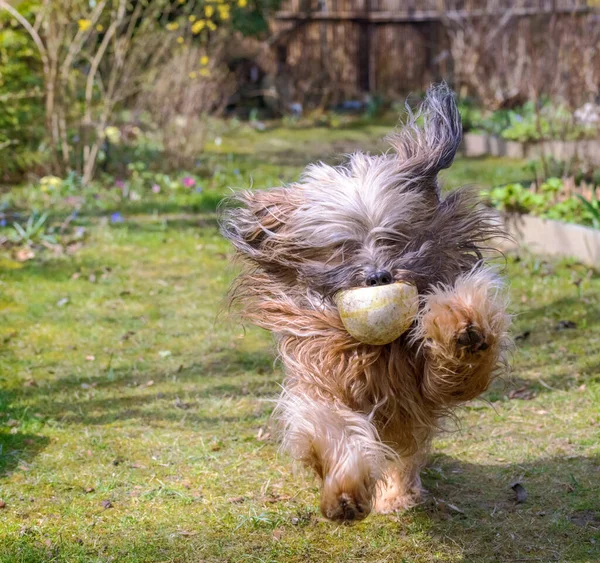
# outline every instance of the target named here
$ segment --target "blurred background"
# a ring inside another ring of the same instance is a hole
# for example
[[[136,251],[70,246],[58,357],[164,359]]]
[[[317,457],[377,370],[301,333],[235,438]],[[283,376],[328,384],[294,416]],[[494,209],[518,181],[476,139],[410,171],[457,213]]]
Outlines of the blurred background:
[[[600,561],[600,409],[600,0],[0,0],[0,561]],[[230,248],[218,233],[216,206],[234,189],[274,187],[297,180],[309,161],[342,162],[346,152],[387,150],[384,138],[420,101],[429,84],[444,80],[457,94],[465,136],[455,164],[441,178],[446,189],[472,183],[519,243],[496,262],[508,281],[516,344],[511,378],[496,381],[482,399],[465,406],[456,417],[462,432],[440,435],[422,479],[431,496],[424,505],[401,515],[375,516],[354,528],[329,526],[318,514],[318,484],[279,455],[268,419],[283,375],[266,332],[227,321],[225,294],[237,271]],[[530,494],[515,498],[515,481]]]

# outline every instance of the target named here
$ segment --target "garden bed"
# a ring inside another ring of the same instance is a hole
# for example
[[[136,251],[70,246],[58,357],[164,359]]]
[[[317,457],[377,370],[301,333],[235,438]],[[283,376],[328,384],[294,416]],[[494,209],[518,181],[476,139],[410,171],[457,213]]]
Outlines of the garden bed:
[[[483,133],[464,133],[463,148],[464,156],[469,157],[491,156],[498,157],[505,157],[521,159],[536,159],[542,156],[551,157],[559,161],[569,161],[575,159],[583,161],[589,164],[600,165],[600,139],[569,141],[562,141],[556,140],[524,142],[507,140],[495,135]]]
[[[574,258],[583,264],[594,267],[600,267],[600,230],[579,225],[546,219],[530,215],[504,214],[503,219],[508,231],[514,240],[513,244],[525,247],[535,253],[539,254]]]

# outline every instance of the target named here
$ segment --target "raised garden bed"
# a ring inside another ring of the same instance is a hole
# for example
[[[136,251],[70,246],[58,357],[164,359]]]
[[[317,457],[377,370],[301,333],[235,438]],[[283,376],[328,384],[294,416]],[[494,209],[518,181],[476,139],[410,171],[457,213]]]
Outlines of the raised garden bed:
[[[582,263],[595,268],[600,268],[600,230],[580,225],[572,224],[554,220],[545,219],[531,215],[509,214],[501,214],[502,219],[514,240],[509,246],[517,245],[528,248],[535,253],[548,255],[574,258]]]
[[[465,156],[469,157],[492,156],[525,159],[535,159],[543,156],[552,157],[560,161],[568,161],[574,159],[580,160],[592,165],[600,165],[600,139],[569,141],[543,141],[523,142],[506,140],[498,136],[484,133],[465,133],[463,139],[463,151]]]

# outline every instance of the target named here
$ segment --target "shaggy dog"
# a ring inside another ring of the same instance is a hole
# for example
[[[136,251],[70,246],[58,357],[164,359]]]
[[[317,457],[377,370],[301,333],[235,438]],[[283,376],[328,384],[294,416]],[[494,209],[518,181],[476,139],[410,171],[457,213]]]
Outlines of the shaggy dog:
[[[275,411],[282,428],[283,447],[295,459],[313,468],[321,480],[321,511],[329,520],[346,521],[363,519],[373,510],[382,514],[418,504],[421,493],[420,474],[432,436],[451,409],[482,394],[503,363],[509,321],[499,279],[481,258],[489,240],[502,234],[491,213],[480,204],[473,190],[462,189],[441,195],[437,173],[451,165],[462,136],[461,122],[452,92],[444,85],[431,88],[415,116],[410,112],[406,125],[389,138],[393,150],[384,155],[352,154],[345,165],[334,167],[321,163],[309,165],[298,184],[261,191],[246,191],[235,195],[221,217],[222,231],[233,244],[246,265],[230,295],[242,303],[245,318],[274,333],[285,370],[284,388]],[[342,289],[406,280],[417,287],[420,301],[418,314],[407,332],[387,345],[367,345],[356,340],[344,329],[333,296]]]

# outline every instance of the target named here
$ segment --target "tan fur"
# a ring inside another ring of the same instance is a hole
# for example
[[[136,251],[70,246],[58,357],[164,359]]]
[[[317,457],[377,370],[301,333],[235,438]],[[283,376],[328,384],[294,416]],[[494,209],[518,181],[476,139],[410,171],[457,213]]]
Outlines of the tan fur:
[[[278,334],[278,349],[286,369],[286,388],[276,412],[283,424],[284,448],[295,458],[312,467],[323,481],[321,507],[324,515],[332,519],[359,519],[367,516],[374,502],[376,511],[387,512],[412,506],[419,501],[420,482],[418,474],[426,459],[425,453],[442,417],[453,407],[482,393],[500,366],[503,352],[509,344],[507,332],[509,321],[495,275],[487,268],[459,277],[453,287],[440,287],[424,298],[420,316],[411,331],[389,346],[369,346],[357,342],[345,331],[335,307],[303,308],[261,274],[253,273],[244,281],[246,304],[245,315],[251,321]],[[488,347],[484,350],[469,352],[455,342],[468,325],[478,327]],[[372,498],[379,482],[379,493],[377,499]]]

